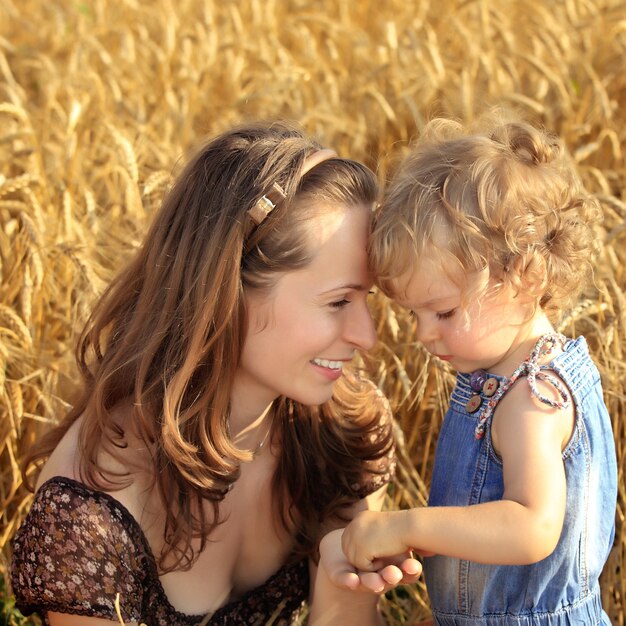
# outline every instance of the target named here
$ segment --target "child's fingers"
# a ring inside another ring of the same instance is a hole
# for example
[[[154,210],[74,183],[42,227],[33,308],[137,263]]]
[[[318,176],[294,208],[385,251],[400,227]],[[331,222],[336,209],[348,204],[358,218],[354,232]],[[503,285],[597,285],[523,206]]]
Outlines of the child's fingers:
[[[383,568],[388,561],[383,559],[375,558],[371,560],[357,554],[352,555],[354,556],[346,555],[349,562],[358,570],[364,572],[375,572]]]
[[[374,571],[380,568],[382,564],[373,554],[369,555],[364,553],[364,547],[352,531],[354,522],[345,528],[341,540],[342,550],[349,562],[359,570],[366,571]]]
[[[363,556],[355,555],[351,557],[347,556],[348,560],[357,570],[365,572],[375,572],[379,570],[385,566],[386,561],[378,558],[374,558],[371,560]]]

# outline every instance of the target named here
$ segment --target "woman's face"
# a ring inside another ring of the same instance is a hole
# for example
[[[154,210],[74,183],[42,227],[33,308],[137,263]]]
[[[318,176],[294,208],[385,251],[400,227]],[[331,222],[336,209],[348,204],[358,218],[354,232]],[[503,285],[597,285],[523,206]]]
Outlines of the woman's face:
[[[375,346],[376,336],[366,297],[373,282],[368,267],[367,248],[371,211],[365,206],[328,212],[309,221],[309,245],[314,257],[307,267],[282,274],[269,293],[250,292],[246,296],[248,315],[248,328],[241,359],[236,375],[233,393],[233,404],[241,407],[247,405],[251,411],[264,406],[282,394],[306,405],[318,405],[330,399],[334,382],[342,375],[342,367],[352,359],[356,350],[367,350]]]

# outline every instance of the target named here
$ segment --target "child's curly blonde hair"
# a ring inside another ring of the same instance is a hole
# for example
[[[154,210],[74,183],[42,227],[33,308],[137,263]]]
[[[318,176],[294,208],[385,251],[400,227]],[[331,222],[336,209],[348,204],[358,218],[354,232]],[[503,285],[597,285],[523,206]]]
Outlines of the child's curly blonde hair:
[[[437,254],[452,279],[457,281],[471,273],[479,277],[471,294],[463,283],[464,303],[508,283],[518,292],[531,290],[537,297],[537,303],[554,322],[574,303],[591,271],[599,240],[594,231],[601,215],[597,201],[585,191],[571,161],[557,138],[522,121],[504,121],[500,119],[472,132],[449,120],[435,119],[427,125],[419,141],[400,166],[376,215],[371,242],[371,260],[380,288],[393,298],[419,264],[423,254]]]

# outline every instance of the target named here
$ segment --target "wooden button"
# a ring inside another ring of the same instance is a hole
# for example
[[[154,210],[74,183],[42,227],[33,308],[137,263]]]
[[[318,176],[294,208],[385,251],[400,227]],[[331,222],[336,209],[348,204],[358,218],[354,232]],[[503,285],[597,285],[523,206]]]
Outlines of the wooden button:
[[[482,400],[480,395],[473,395],[468,401],[466,405],[466,410],[471,414],[475,413],[482,405]]]
[[[490,378],[485,381],[482,391],[488,397],[492,397],[496,392],[499,386],[499,381],[495,378]]]

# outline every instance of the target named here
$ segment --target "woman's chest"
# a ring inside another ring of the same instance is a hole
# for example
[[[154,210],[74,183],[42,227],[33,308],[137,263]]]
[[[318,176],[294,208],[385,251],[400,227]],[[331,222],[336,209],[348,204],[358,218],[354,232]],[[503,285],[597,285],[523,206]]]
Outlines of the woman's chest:
[[[183,607],[186,613],[199,613],[213,612],[230,601],[261,585],[286,562],[293,547],[292,539],[275,518],[273,507],[272,476],[264,465],[253,462],[243,467],[240,478],[220,506],[220,523],[209,538],[205,548],[188,571],[178,571],[160,576],[167,598],[175,608]]]

